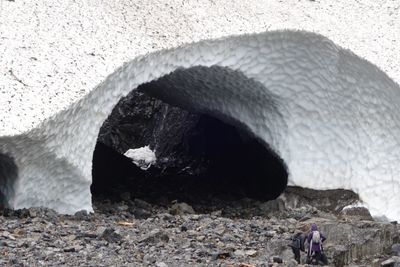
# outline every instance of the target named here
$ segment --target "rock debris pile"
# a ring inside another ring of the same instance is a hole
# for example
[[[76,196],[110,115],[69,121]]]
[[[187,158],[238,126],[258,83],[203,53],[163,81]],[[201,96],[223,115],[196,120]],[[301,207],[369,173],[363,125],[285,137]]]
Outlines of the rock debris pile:
[[[288,245],[290,237],[298,231],[307,231],[310,224],[315,221],[328,238],[325,247],[331,266],[399,266],[400,227],[396,222],[384,223],[374,221],[359,215],[344,215],[339,213],[323,211],[307,204],[301,207],[289,207],[291,192],[286,194],[285,201],[280,198],[274,201],[264,202],[247,199],[230,202],[216,201],[207,206],[201,204],[191,205],[181,202],[173,201],[168,204],[150,203],[140,199],[131,199],[129,193],[121,194],[120,200],[113,202],[107,199],[98,199],[94,201],[95,213],[91,214],[81,211],[72,216],[58,214],[51,210],[42,208],[33,208],[13,211],[5,209],[1,211],[0,222],[0,265],[5,266],[206,266],[298,266]],[[303,262],[306,255],[302,254]]]

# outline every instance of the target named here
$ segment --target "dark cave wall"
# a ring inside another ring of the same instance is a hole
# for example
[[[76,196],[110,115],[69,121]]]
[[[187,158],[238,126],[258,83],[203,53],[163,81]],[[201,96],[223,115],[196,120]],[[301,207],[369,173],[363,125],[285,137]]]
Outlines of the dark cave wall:
[[[100,131],[98,141],[123,154],[130,148],[137,148],[149,145],[152,150],[156,153],[157,161],[156,166],[165,172],[167,169],[186,170],[190,173],[190,170],[199,168],[189,168],[186,167],[202,165],[198,162],[202,160],[195,155],[192,156],[189,150],[191,146],[189,143],[191,136],[196,134],[193,131],[201,116],[165,103],[155,98],[150,97],[144,93],[134,89],[127,97],[122,99],[114,109],[110,116],[104,123]]]

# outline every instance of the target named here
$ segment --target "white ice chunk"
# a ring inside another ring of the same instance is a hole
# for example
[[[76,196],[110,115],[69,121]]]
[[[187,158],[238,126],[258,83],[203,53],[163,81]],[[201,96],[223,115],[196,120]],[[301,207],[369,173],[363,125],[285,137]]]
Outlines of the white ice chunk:
[[[156,157],[155,152],[150,149],[149,146],[139,147],[141,148],[130,149],[128,150],[123,154],[127,157],[131,158],[134,164],[141,168],[143,170],[147,170],[150,166],[156,162]]]

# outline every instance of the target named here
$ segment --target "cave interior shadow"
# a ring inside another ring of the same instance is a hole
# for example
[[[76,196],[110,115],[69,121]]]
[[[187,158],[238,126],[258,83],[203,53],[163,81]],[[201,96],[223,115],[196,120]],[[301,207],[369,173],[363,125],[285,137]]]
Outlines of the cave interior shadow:
[[[145,171],[133,164],[131,160],[120,153],[121,149],[111,147],[101,142],[97,143],[93,157],[93,182],[91,189],[94,197],[105,197],[111,199],[118,200],[122,192],[130,192],[132,198],[140,198],[152,203],[167,203],[174,200],[183,201],[190,203],[199,202],[205,203],[211,199],[219,198],[225,200],[231,201],[248,198],[266,201],[277,198],[285,189],[287,185],[287,171],[284,162],[269,148],[267,144],[255,137],[243,127],[237,127],[205,114],[195,114],[191,119],[190,126],[168,128],[161,132],[157,130],[158,137],[156,139],[164,143],[156,145],[154,140],[140,140],[149,143],[151,148],[159,147],[156,151],[157,158],[168,159],[170,154],[175,154],[175,159],[181,157],[187,157],[186,168],[172,164],[156,164]],[[168,146],[168,139],[172,136],[180,136],[181,143],[175,142],[173,146]],[[140,147],[149,144],[137,142],[135,145]],[[184,133],[177,134],[170,131],[178,131],[184,129]],[[154,135],[154,131],[148,136]]]
[[[16,181],[18,177],[18,168],[14,161],[14,159],[9,156],[5,154],[0,154],[0,207],[8,207],[9,205],[9,198],[13,197],[14,191],[13,193],[14,184]]]

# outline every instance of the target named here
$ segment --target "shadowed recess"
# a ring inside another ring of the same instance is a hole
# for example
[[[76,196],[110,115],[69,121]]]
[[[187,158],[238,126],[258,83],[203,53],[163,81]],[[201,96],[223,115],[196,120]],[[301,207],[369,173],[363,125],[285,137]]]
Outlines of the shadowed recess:
[[[4,154],[0,154],[0,206],[8,207],[9,202],[8,204],[9,199],[13,196],[14,192],[13,191],[13,185],[15,182],[18,176],[18,169],[13,159],[10,157]]]

